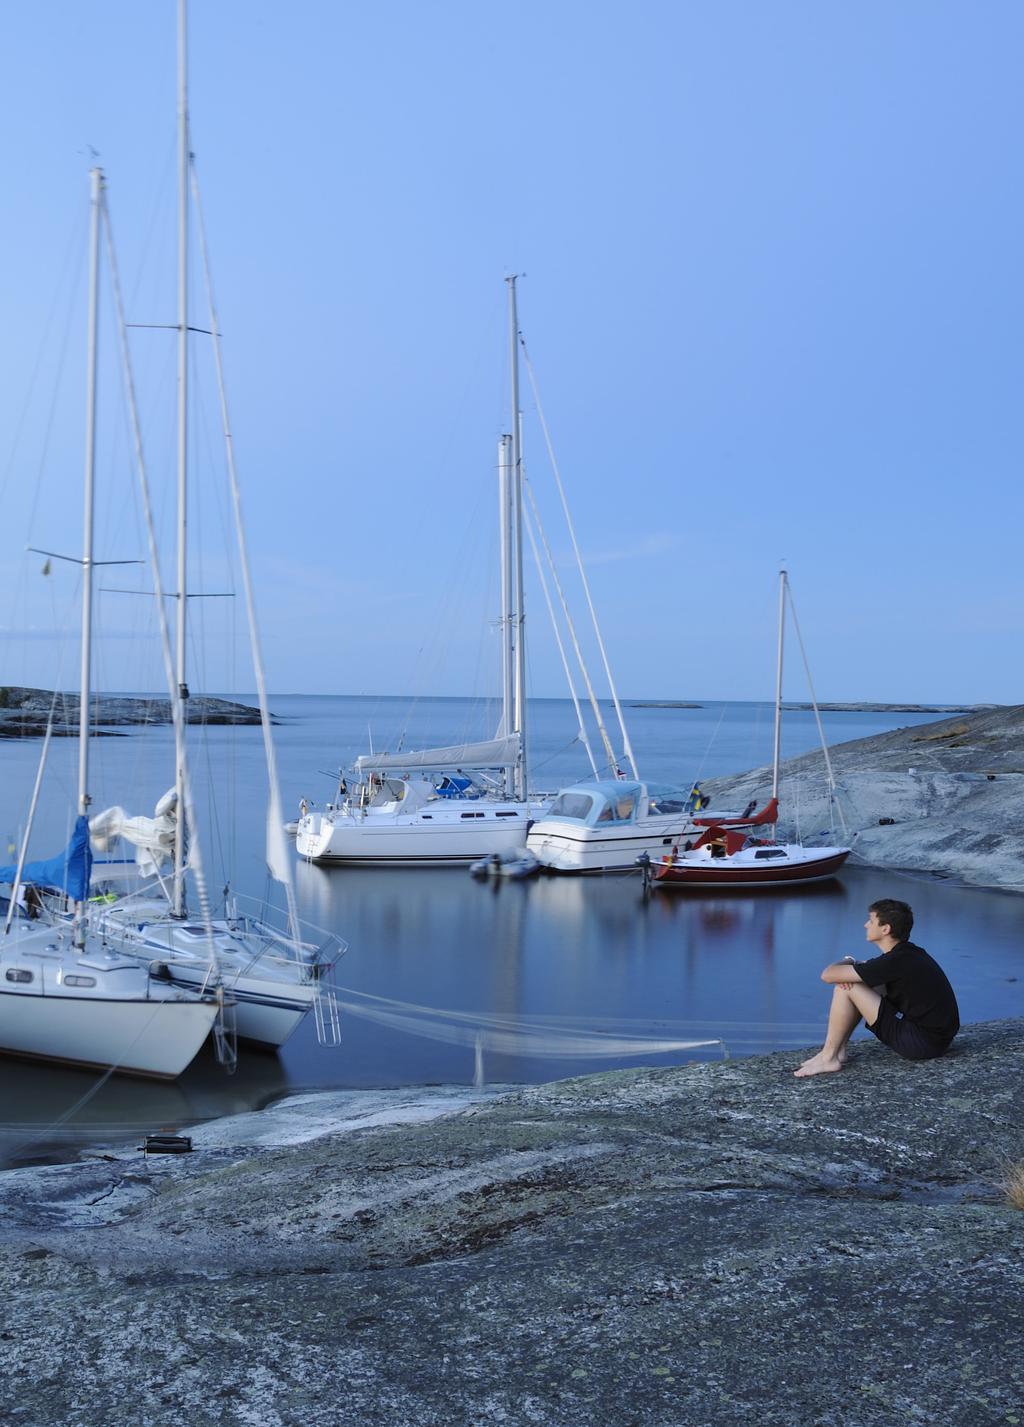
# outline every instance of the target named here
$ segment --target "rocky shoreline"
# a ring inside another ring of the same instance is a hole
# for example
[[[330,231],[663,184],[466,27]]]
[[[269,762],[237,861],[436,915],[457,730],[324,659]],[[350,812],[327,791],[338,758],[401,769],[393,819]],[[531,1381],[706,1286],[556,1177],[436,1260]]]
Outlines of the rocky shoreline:
[[[835,806],[830,801],[821,751],[784,761],[781,770],[779,837],[851,846],[855,862],[940,877],[967,885],[1024,892],[1024,705],[989,709],[835,745],[829,751],[838,789]],[[711,795],[711,811],[745,806],[749,800],[766,801],[771,785],[771,769],[761,768],[743,774],[701,783]]]
[[[51,733],[53,737],[78,737],[80,696],[17,686],[0,686],[0,738],[33,738],[45,735],[52,708],[54,721]],[[170,725],[172,720],[170,699],[96,694],[90,701],[90,718],[94,733],[100,736],[115,736],[111,730],[131,726]],[[187,724],[239,726],[260,725],[260,709],[222,699],[198,696],[189,698],[185,704]]]
[[[1024,1065],[1019,1022],[968,1026],[941,1061],[903,1063],[871,1039],[856,1040],[845,1072],[800,1082],[790,1074],[799,1054],[605,1074],[531,1088],[425,1122],[352,1129],[351,1116],[296,1145],[257,1131],[204,1127],[196,1154],[146,1159],[129,1151],[69,1165],[14,1170],[0,1176],[0,1273],[6,1310],[0,1341],[0,1417],[5,1423],[58,1424],[349,1424],[386,1427],[571,1427],[604,1421],[620,1427],[804,1427],[890,1427],[893,1422],[973,1427],[1015,1424],[1024,1396],[1024,1362],[1015,1347],[1024,1310],[1024,1219],[1002,1192],[1007,1163],[1024,1159],[1024,1121],[1018,1089]]]

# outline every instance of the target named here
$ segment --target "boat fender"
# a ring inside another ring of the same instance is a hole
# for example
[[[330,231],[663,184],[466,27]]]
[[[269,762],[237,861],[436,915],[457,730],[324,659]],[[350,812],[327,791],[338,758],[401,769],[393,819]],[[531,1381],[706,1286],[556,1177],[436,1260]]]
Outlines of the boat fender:
[[[171,981],[171,975],[169,967],[166,962],[156,961],[151,964],[150,970],[150,974],[153,979],[169,982]]]

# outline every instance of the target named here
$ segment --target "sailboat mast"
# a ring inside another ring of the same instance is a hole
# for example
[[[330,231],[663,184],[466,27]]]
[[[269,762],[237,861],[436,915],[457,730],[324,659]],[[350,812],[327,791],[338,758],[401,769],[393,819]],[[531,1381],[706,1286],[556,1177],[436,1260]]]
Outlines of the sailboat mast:
[[[80,816],[87,816],[91,800],[89,789],[89,743],[92,623],[94,504],[97,381],[99,278],[99,232],[103,178],[99,167],[90,170],[90,266],[89,270],[87,388],[82,573],[83,590],[82,609],[80,686],[78,812]],[[74,919],[74,944],[79,950],[85,946],[85,904],[79,900],[76,904]]]
[[[515,663],[514,692],[515,726],[520,739],[519,761],[517,767],[517,795],[525,802],[528,788],[527,757],[525,640],[522,522],[522,465],[519,382],[518,326],[516,292],[516,275],[508,276],[511,376],[511,433],[512,539],[514,558],[514,590]]]
[[[99,229],[103,178],[100,168],[90,170],[90,265],[88,313],[87,401],[85,459],[82,575],[83,584],[81,646],[79,743],[78,813],[86,816],[91,800],[89,789],[89,739],[91,670],[95,454],[96,432],[99,274]]]
[[[187,688],[186,670],[187,564],[187,414],[188,388],[188,212],[189,154],[187,91],[187,35],[186,0],[179,0],[178,10],[178,407],[178,507],[176,661],[176,676],[182,713],[176,724],[176,803],[177,835],[175,840],[173,912],[176,917],[185,916],[185,884],[184,879],[186,818],[185,739]]]
[[[778,798],[781,737],[781,715],[783,664],[785,601],[787,578],[787,570],[781,569],[779,576],[779,592],[777,646],[777,662],[773,753],[772,798]]]
[[[512,568],[510,535],[511,523],[510,457],[511,437],[506,434],[500,437],[498,448],[500,560],[501,656],[502,680],[502,715],[500,736],[509,736],[513,726],[513,695],[514,683],[512,625]],[[505,770],[505,793],[512,795],[511,774]]]

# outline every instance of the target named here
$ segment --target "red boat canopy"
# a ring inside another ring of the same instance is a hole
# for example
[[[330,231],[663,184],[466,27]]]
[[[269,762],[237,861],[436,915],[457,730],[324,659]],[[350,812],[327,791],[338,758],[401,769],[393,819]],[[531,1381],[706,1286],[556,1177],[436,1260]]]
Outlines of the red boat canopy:
[[[773,797],[760,812],[744,817],[735,816],[707,817],[694,817],[692,821],[699,826],[709,828],[746,827],[777,823],[778,818],[778,799]]]

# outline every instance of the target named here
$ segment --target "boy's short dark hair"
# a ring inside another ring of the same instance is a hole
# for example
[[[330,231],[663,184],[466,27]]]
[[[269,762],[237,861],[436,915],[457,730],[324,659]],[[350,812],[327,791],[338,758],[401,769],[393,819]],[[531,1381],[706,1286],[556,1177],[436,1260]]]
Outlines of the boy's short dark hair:
[[[891,935],[899,941],[908,940],[913,927],[913,914],[910,905],[901,900],[885,898],[871,904],[868,911],[875,913],[878,923],[889,926]]]

